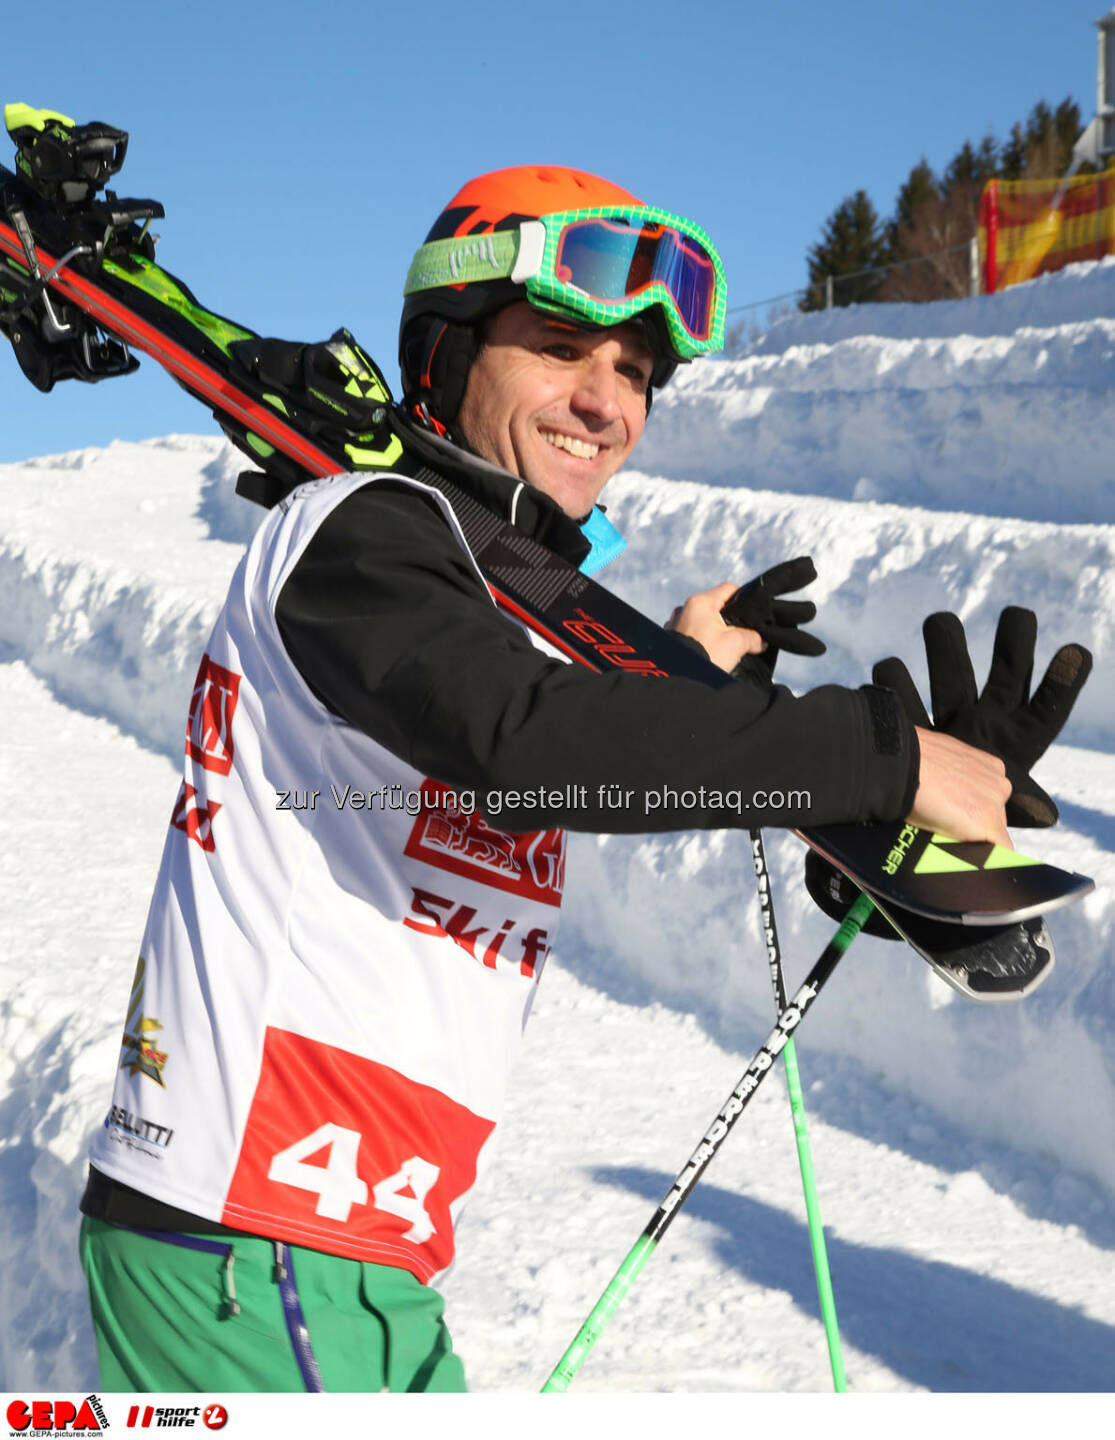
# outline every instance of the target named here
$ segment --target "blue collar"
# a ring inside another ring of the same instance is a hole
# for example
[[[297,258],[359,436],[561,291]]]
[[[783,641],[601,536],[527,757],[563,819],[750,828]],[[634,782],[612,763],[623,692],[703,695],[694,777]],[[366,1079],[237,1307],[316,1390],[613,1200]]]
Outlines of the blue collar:
[[[581,533],[590,544],[591,550],[578,567],[581,573],[591,575],[618,557],[626,549],[626,541],[607,518],[602,509],[596,506],[580,527]]]

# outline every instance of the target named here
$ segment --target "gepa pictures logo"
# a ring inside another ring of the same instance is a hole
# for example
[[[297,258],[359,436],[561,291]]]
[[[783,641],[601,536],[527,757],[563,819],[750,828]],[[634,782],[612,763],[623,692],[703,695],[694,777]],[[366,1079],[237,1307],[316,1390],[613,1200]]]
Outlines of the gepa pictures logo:
[[[81,1400],[65,1399],[14,1399],[7,1406],[6,1415],[11,1434],[19,1436],[54,1435],[66,1433],[91,1433],[106,1430],[109,1424],[99,1398],[94,1394]]]

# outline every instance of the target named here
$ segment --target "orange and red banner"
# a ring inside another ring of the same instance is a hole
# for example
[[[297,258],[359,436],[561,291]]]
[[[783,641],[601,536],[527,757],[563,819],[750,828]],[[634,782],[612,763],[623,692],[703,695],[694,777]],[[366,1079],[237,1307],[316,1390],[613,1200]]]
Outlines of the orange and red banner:
[[[1115,167],[1100,174],[1077,177],[1065,182],[1052,179],[1010,181],[990,180],[984,188],[980,201],[979,238],[984,293],[990,293],[1078,261],[1096,259],[1115,252]]]

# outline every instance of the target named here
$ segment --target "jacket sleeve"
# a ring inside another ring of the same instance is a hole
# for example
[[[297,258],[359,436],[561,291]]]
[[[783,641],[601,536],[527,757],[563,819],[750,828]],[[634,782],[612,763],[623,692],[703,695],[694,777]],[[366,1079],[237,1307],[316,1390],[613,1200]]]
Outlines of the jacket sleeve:
[[[813,825],[836,821],[897,819],[908,813],[916,786],[918,753],[913,728],[890,691],[826,686],[796,697],[783,687],[765,689],[743,682],[712,690],[693,680],[595,672],[549,658],[497,609],[435,505],[407,487],[380,480],[353,493],[322,523],[278,596],[278,627],[293,662],[324,705],[426,775],[476,795],[477,807],[503,829],[565,828],[616,833],[755,825]]]

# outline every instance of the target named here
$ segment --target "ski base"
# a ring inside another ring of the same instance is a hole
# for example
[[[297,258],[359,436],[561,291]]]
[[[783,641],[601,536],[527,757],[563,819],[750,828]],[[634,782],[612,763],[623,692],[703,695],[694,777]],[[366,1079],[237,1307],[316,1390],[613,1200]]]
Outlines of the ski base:
[[[900,935],[953,990],[978,1003],[997,1003],[1019,1000],[1032,993],[1053,971],[1056,951],[1044,919],[1038,915],[1012,925],[969,927],[930,920],[877,904]]]

